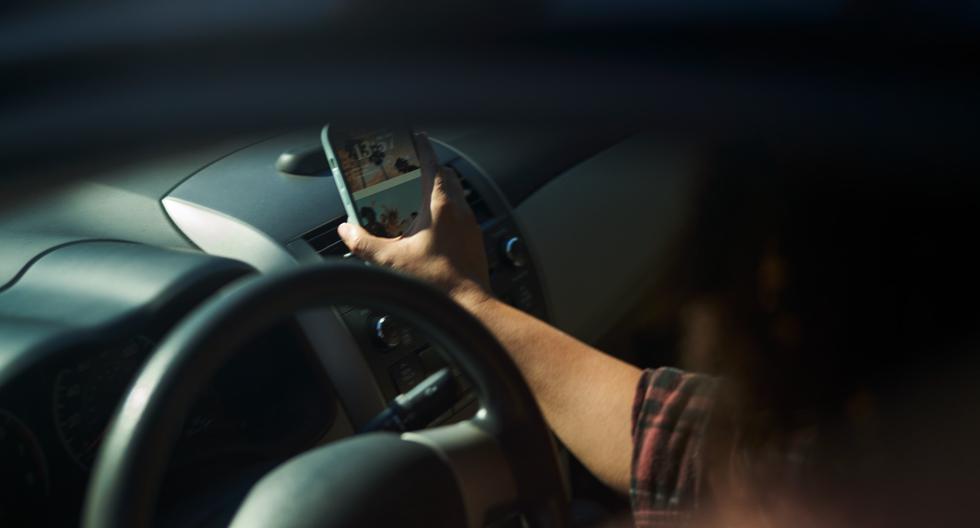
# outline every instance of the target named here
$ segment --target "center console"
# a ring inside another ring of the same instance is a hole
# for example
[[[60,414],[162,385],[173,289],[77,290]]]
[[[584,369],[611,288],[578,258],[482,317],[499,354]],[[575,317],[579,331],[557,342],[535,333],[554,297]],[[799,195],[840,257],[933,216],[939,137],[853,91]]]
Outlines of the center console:
[[[211,164],[189,177],[161,201],[168,215],[183,234],[205,252],[242,260],[265,272],[330,258],[343,258],[347,251],[335,230],[347,217],[326,164],[320,170],[315,160],[302,163],[302,171],[291,171],[281,161],[285,152],[292,162],[298,152],[312,152],[318,146],[316,133],[279,136],[241,149]],[[368,421],[397,395],[411,389],[428,375],[446,366],[441,357],[417,331],[388,315],[360,307],[333,307],[297,316],[341,398],[355,429]],[[480,170],[476,162],[446,143],[433,139],[440,162],[458,173],[467,199],[483,231],[493,291],[498,298],[543,320],[549,319],[533,260],[507,203],[491,179]],[[456,404],[433,423],[447,422],[468,416],[476,410],[476,401],[462,378]]]

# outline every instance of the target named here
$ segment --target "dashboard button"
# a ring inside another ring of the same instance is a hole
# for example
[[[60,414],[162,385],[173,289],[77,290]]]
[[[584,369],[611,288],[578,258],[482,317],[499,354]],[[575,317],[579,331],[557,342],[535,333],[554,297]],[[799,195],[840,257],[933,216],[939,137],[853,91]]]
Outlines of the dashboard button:
[[[514,266],[520,268],[527,266],[528,262],[528,256],[526,247],[522,239],[516,236],[512,236],[505,241],[503,245],[503,253],[509,262]]]
[[[403,332],[394,324],[389,316],[381,316],[374,319],[371,326],[374,339],[380,344],[389,349],[397,347],[402,343],[403,337]]]

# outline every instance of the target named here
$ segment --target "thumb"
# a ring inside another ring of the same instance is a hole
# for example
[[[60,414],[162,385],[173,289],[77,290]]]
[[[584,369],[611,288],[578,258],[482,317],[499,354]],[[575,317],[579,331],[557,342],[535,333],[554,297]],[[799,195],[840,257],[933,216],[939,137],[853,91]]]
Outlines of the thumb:
[[[390,240],[375,236],[370,234],[362,227],[354,223],[343,223],[338,226],[337,231],[341,239],[347,246],[353,254],[365,260],[372,261],[380,249],[390,242]]]

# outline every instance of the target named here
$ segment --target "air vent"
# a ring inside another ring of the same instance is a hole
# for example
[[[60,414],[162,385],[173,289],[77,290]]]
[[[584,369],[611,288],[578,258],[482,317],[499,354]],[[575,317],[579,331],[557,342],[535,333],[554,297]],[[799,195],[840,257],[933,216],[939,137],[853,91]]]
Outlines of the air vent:
[[[466,177],[460,176],[460,181],[464,191],[464,195],[475,215],[477,221],[480,225],[494,218],[493,214],[489,206],[472,186],[471,186]]]
[[[342,216],[329,221],[306,233],[302,237],[315,251],[323,257],[336,256],[342,256],[348,252],[346,245],[341,241],[337,232],[337,227],[347,219]]]
[[[340,239],[336,228],[347,219],[341,216],[323,224],[302,235],[302,239],[308,243],[315,251],[323,257],[336,256],[341,256],[348,253],[348,248]],[[493,214],[489,206],[478,193],[469,183],[465,177],[460,177],[466,200],[474,212],[477,221],[480,225],[494,218]]]

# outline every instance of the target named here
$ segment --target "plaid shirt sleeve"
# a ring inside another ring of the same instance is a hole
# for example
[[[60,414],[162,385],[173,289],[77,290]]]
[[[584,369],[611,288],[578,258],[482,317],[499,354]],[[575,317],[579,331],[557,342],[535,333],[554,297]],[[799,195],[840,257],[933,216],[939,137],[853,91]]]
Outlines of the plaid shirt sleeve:
[[[633,455],[630,499],[636,526],[673,526],[686,524],[692,512],[704,498],[707,486],[704,474],[705,432],[717,389],[717,380],[710,376],[688,373],[671,368],[644,371],[637,388],[632,414]]]

